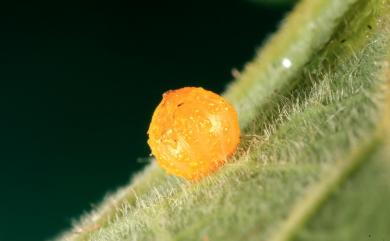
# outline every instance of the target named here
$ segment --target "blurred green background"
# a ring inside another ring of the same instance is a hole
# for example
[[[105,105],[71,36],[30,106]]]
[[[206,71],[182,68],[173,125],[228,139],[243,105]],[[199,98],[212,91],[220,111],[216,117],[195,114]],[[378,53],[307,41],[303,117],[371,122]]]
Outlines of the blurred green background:
[[[237,1],[220,1],[136,2],[64,2],[2,2],[0,8],[0,185],[0,240],[46,240],[69,226],[72,220],[99,202],[107,192],[127,183],[132,174],[144,166],[149,152],[146,133],[151,115],[165,90],[187,86],[200,86],[220,93],[232,78],[231,73],[232,68],[241,69],[244,63],[253,57],[256,49],[269,34],[275,30],[282,17],[291,8],[291,4],[270,5],[241,0]]]

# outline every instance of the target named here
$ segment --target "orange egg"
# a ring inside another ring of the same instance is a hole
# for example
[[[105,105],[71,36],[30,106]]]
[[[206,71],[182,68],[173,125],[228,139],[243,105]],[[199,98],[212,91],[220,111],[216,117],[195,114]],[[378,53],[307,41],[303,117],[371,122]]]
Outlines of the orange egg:
[[[154,112],[148,131],[148,143],[159,165],[169,173],[192,180],[197,180],[214,172],[226,162],[226,159],[234,153],[239,143],[240,137],[240,132],[237,113],[232,105],[227,102],[224,98],[212,92],[199,87],[185,87],[180,89],[167,91],[163,95],[163,99]]]

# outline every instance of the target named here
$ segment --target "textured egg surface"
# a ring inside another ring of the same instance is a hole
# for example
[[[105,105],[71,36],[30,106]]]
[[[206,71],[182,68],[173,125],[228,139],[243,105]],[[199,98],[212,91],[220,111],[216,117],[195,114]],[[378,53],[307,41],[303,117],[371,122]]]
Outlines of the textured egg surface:
[[[240,132],[237,114],[233,106],[227,102],[224,98],[212,92],[199,87],[185,87],[180,89],[167,91],[163,95],[163,99],[154,112],[148,131],[149,138],[148,143],[159,165],[169,173],[192,180],[197,180],[214,172],[226,162],[226,159],[234,153],[240,140]]]

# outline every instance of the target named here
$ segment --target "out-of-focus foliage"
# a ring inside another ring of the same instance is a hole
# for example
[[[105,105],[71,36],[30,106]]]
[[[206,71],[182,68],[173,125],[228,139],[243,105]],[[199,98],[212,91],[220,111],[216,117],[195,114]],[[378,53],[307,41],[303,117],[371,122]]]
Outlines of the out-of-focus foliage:
[[[291,6],[298,1],[296,0],[246,0],[255,4],[259,4],[261,6],[278,7],[282,7]]]

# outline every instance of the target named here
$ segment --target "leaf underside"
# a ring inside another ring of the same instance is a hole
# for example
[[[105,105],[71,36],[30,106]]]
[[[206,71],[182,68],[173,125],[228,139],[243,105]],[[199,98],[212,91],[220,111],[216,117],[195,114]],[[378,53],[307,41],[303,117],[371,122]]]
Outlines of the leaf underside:
[[[279,241],[290,240],[386,240],[390,238],[390,141],[390,96],[387,89],[390,82],[390,73],[388,65],[390,58],[390,0],[307,0],[299,3],[282,24],[278,33],[271,37],[260,50],[256,58],[245,67],[239,78],[230,85],[223,95],[237,107],[243,134],[238,153],[220,171],[195,184],[166,174],[153,161],[145,170],[132,179],[130,184],[107,196],[100,205],[75,223],[73,228],[59,236],[56,240],[265,240]],[[287,58],[291,63],[290,68],[282,64]]]

